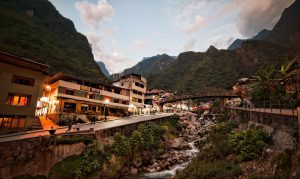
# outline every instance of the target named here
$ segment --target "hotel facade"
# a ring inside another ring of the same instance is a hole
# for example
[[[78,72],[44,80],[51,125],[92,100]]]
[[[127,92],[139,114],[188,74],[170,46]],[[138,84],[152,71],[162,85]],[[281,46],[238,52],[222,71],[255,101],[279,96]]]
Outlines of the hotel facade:
[[[37,115],[42,115],[47,114],[51,116],[51,114],[73,113],[80,114],[89,114],[104,115],[104,108],[106,107],[108,111],[108,115],[119,116],[124,116],[128,110],[129,106],[129,90],[116,87],[105,84],[102,81],[86,79],[67,74],[59,73],[50,77],[46,80],[47,85],[44,89],[43,95],[40,99],[38,103],[37,111]]]
[[[49,66],[26,59],[2,52],[0,52],[0,85],[1,83],[0,92],[0,127],[1,131],[4,131],[18,129],[28,129],[34,127],[32,126],[35,122],[39,123],[39,119],[35,117],[36,106],[38,98],[42,95],[42,91],[45,79],[48,73]]]
[[[129,90],[129,111],[131,112],[140,114],[141,113],[145,103],[145,97],[147,86],[147,81],[143,76],[136,74],[131,74],[127,75],[120,77],[120,79],[113,82],[112,85],[123,89]]]

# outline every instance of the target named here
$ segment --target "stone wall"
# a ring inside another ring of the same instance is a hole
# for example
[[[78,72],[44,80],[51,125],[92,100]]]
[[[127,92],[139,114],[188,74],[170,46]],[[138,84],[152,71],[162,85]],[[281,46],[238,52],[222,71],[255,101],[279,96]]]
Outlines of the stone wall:
[[[82,142],[74,144],[51,146],[49,148],[49,138],[45,137],[41,137],[39,138],[1,143],[0,148],[0,178],[10,179],[16,176],[26,175],[27,174],[35,176],[36,175],[42,175],[47,176],[53,166],[57,163],[61,161],[65,158],[74,155],[78,155],[82,153],[86,145]]]
[[[292,116],[276,114],[267,113],[259,112],[247,111],[236,109],[228,109],[227,114],[230,119],[231,120],[239,122],[240,129],[261,128],[267,132],[272,138],[274,146],[282,150],[294,147],[297,143],[299,134],[298,133],[298,116]]]

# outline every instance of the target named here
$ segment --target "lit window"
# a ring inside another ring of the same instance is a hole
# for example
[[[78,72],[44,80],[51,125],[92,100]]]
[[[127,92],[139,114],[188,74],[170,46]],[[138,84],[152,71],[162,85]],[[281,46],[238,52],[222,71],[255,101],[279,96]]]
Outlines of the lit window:
[[[17,94],[9,93],[6,101],[6,104],[10,105],[19,106],[27,106],[29,105],[31,96],[29,95],[21,95]]]

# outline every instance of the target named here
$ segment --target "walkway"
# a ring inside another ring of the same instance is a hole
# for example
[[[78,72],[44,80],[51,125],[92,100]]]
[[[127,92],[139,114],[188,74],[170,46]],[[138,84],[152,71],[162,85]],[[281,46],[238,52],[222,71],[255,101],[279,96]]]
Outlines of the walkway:
[[[54,123],[54,122],[49,119],[48,119],[44,116],[40,116],[39,119],[40,117],[40,121],[43,128],[43,130],[50,130],[52,126],[54,129],[61,127],[57,125]]]
[[[151,115],[135,116],[123,118],[117,119],[119,120],[113,120],[105,122],[96,122],[96,124],[81,124],[80,127],[80,131],[86,131],[91,129],[89,128],[94,128],[95,131],[106,129],[113,128],[130,124],[146,121],[154,120],[159,118],[166,117],[173,115],[173,113],[158,113],[160,114]],[[49,135],[49,134],[48,130],[38,130],[36,131],[31,131],[0,136],[0,143],[3,142],[18,140],[28,139],[37,137],[41,136],[45,136]],[[56,134],[61,134],[66,133],[66,131],[68,127],[61,127],[56,129]]]
[[[259,112],[263,113],[267,113],[283,115],[294,116],[298,116],[297,110],[295,109],[286,109],[270,108],[250,108],[236,107],[230,106],[226,108],[233,109],[248,111]]]

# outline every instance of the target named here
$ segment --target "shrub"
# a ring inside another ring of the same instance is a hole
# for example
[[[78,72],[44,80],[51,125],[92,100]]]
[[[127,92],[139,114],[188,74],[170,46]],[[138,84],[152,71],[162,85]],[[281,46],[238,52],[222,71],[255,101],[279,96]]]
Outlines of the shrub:
[[[160,138],[161,140],[163,137],[164,132],[160,126],[154,123],[149,123],[151,124],[145,125],[140,126],[139,131],[141,132],[143,140],[143,148],[149,150],[151,150],[158,146],[160,142]]]
[[[193,160],[188,166],[187,168],[174,177],[177,179],[195,178],[199,179],[216,178],[234,178],[242,173],[242,172],[239,166],[233,163],[226,160],[203,161],[201,161],[203,160]]]
[[[115,132],[114,138],[113,149],[116,154],[121,155],[130,155],[131,153],[131,146],[129,141],[127,137],[117,132],[116,134]]]
[[[90,144],[88,145],[83,154],[83,156],[78,168],[74,171],[75,178],[80,178],[89,174],[94,171],[101,171],[102,161],[99,157],[100,156],[100,152],[98,144],[96,140],[95,140]]]
[[[251,160],[256,158],[260,156],[264,148],[270,141],[270,139],[267,134],[263,130],[259,129],[249,129],[251,130],[243,131],[233,131],[229,136],[229,142],[235,152],[236,151],[239,155],[239,156],[243,161],[247,160]]]
[[[143,144],[144,138],[143,140],[141,132],[137,131],[134,131],[131,135],[130,139],[130,143],[132,151],[135,152],[139,151],[143,148]]]

